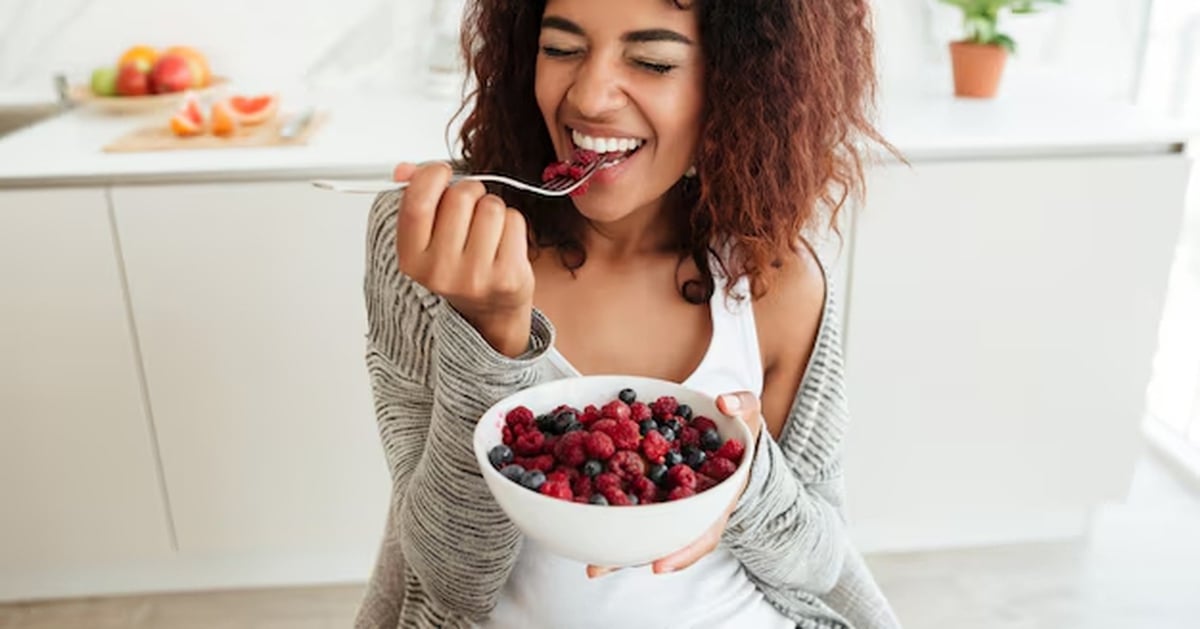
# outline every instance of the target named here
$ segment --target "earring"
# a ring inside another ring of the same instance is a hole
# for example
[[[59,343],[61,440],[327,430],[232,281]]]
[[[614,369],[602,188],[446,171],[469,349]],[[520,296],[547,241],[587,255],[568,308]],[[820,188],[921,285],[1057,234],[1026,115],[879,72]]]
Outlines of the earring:
[[[697,175],[697,170],[694,164],[685,172],[685,177],[691,178],[695,178]]]

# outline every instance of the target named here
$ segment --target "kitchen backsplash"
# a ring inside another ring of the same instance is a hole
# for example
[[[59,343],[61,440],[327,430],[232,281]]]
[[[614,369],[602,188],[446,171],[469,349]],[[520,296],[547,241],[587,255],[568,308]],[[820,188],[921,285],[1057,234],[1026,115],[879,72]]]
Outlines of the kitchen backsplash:
[[[269,88],[276,85],[372,89],[416,88],[421,84],[434,1],[460,2],[456,0],[0,0],[0,90],[47,87],[56,72],[84,81],[94,67],[112,63],[125,48],[138,42],[159,46],[187,43],[209,54],[214,71],[243,83]],[[1020,82],[1023,75],[1056,74],[1090,91],[1115,98],[1127,95],[1134,80],[1147,0],[1088,0],[1068,3],[1045,14],[1014,20],[1008,25],[1022,46],[1005,81]],[[948,62],[944,43],[958,34],[955,11],[934,0],[875,0],[884,91],[923,83],[935,90],[948,89]]]

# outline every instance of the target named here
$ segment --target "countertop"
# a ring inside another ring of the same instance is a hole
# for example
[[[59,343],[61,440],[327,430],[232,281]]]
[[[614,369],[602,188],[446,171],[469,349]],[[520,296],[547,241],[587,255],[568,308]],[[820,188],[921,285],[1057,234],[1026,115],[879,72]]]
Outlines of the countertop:
[[[133,128],[147,123],[147,118],[105,115],[84,109],[73,110],[0,138],[0,187],[26,187],[313,178],[320,177],[387,177],[395,161],[439,159],[447,157],[446,125],[458,107],[456,102],[403,95],[323,95],[304,98],[328,112],[328,119],[306,146],[256,149],[196,150],[115,154],[104,153],[100,147]],[[1161,118],[1127,105],[1110,102],[1029,97],[976,101],[931,94],[887,98],[879,109],[880,130],[912,162],[978,159],[1179,152],[1196,131],[1180,122]],[[296,102],[283,98],[284,109]],[[151,121],[167,118],[161,113]]]

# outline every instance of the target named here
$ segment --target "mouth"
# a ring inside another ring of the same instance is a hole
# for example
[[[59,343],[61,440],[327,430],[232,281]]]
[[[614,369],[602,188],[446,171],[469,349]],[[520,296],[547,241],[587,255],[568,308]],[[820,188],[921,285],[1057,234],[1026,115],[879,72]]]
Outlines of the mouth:
[[[584,150],[596,153],[606,163],[600,168],[605,169],[612,168],[626,161],[638,152],[646,143],[645,139],[633,137],[601,137],[587,135],[577,130],[567,127],[575,151]]]

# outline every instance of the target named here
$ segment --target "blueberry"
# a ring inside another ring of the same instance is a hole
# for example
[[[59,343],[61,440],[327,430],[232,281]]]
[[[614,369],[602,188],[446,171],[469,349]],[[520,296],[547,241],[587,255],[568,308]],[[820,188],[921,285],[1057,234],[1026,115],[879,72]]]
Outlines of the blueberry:
[[[636,393],[633,389],[629,388],[625,388],[619,392],[618,397],[623,403],[628,404],[633,404],[637,398]]]
[[[664,464],[652,464],[647,472],[647,477],[657,485],[661,486],[668,480],[668,466]]]
[[[639,425],[640,434],[644,436],[649,432],[657,429],[658,426],[654,419],[647,419],[641,421]]]
[[[679,451],[671,450],[664,456],[664,464],[669,468],[682,463],[684,459]]]
[[[572,425],[579,423],[578,418],[575,412],[571,410],[564,410],[555,417],[553,423],[553,433],[559,435],[567,433]]]
[[[535,491],[538,491],[542,485],[546,482],[546,478],[543,472],[535,469],[526,472],[521,479],[520,484],[528,489]]]
[[[597,493],[592,495],[589,499],[589,503],[595,505],[607,506],[609,504],[608,500],[601,494]]]
[[[714,451],[720,448],[722,444],[722,441],[720,436],[716,429],[709,428],[701,436],[701,446],[703,450],[710,451]]]
[[[564,434],[576,431],[584,430],[584,425],[578,421],[572,421],[565,427]]]
[[[681,433],[683,426],[681,421],[675,418],[673,418],[663,422],[663,426],[672,430],[677,435]]]
[[[500,470],[500,473],[512,482],[521,483],[526,471],[521,465],[511,464],[504,467]]]
[[[666,441],[671,442],[676,439],[676,432],[670,428],[666,427],[663,427],[658,430],[662,435]]]
[[[593,478],[604,472],[604,466],[599,460],[588,460],[583,466],[582,471],[586,476]]]
[[[693,418],[693,411],[689,405],[685,404],[679,404],[676,410],[676,414],[684,419],[684,420],[689,421]]]
[[[512,462],[514,456],[512,450],[507,446],[503,444],[499,444],[491,449],[488,453],[488,457],[489,461],[494,468],[499,469]]]
[[[707,457],[704,451],[693,446],[685,446],[683,452],[684,462],[690,467],[697,469],[704,463]]]
[[[554,416],[549,414],[538,415],[536,422],[537,427],[541,432],[549,434],[553,432],[554,422]]]
[[[639,500],[637,496],[633,494],[628,494],[628,497],[630,505],[635,505],[639,504]]]

